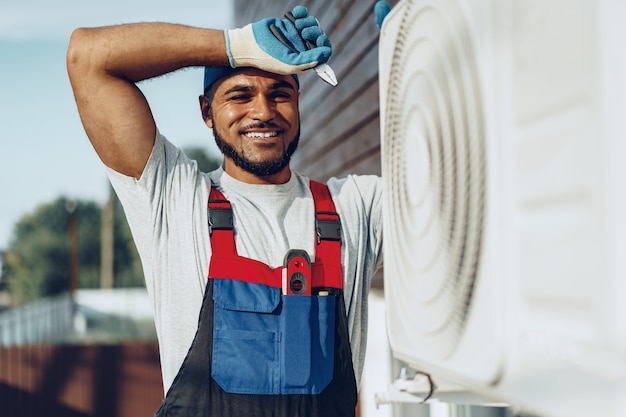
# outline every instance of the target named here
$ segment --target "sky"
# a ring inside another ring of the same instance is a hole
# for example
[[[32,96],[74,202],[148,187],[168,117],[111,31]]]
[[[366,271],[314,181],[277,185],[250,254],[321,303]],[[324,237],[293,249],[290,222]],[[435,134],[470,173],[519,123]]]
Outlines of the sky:
[[[232,27],[233,9],[232,0],[178,0],[174,2],[159,0],[109,0],[105,2],[90,0],[1,0],[0,5],[0,251],[8,247],[15,224],[22,216],[35,210],[38,205],[52,202],[60,196],[103,203],[107,198],[109,187],[104,168],[87,139],[79,119],[65,68],[65,53],[72,30],[81,26],[98,26],[143,21],[163,21],[221,29]],[[149,101],[160,131],[179,146],[206,146],[210,153],[218,154],[210,130],[203,124],[197,100],[202,88],[202,70],[194,67],[139,84]]]

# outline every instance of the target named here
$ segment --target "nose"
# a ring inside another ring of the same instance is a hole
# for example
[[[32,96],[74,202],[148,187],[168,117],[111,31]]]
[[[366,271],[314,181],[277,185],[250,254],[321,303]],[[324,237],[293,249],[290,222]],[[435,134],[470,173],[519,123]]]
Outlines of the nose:
[[[251,103],[252,105],[249,114],[250,117],[256,120],[267,121],[273,119],[275,116],[275,107],[273,102],[264,95],[260,94],[255,97],[255,98]]]

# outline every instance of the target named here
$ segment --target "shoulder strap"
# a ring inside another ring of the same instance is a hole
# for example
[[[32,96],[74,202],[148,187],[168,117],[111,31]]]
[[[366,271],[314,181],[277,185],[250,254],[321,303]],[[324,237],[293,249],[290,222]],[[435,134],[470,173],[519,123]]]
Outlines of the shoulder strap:
[[[212,250],[216,254],[222,256],[237,254],[235,243],[233,213],[231,204],[217,188],[211,187],[208,204],[207,217]]]
[[[341,254],[341,223],[329,190],[327,185],[314,181],[310,181],[310,187],[313,197],[315,206],[316,228],[317,240],[315,262],[319,264],[318,268],[322,270],[321,275],[326,287],[342,288],[343,284]]]
[[[316,219],[316,229],[318,245],[323,241],[341,241],[341,223],[327,185],[314,181],[310,181],[310,187],[314,200]]]

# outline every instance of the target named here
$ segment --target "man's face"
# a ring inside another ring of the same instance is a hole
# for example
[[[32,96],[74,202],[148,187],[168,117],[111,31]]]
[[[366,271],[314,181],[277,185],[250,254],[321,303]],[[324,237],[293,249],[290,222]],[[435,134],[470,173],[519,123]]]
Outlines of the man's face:
[[[290,175],[288,164],[291,156],[296,149],[299,137],[298,88],[292,76],[277,75],[254,69],[246,69],[222,81],[216,89],[213,98],[210,117],[206,124],[213,129],[216,142],[225,157],[225,169],[230,174],[244,180],[249,179],[248,173],[258,177],[264,177],[272,182],[282,182],[288,180]]]

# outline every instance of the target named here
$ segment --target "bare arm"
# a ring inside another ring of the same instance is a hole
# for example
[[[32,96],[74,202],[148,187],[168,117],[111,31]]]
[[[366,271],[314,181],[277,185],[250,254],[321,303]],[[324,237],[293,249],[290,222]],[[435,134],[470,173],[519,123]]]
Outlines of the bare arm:
[[[223,31],[197,28],[167,23],[139,23],[97,28],[83,28],[75,30],[71,38],[67,53],[67,69],[81,119],[88,137],[102,161],[109,167],[123,174],[139,178],[151,153],[157,128],[148,104],[135,82],[162,75],[185,67],[212,65],[225,67],[228,63]]]

